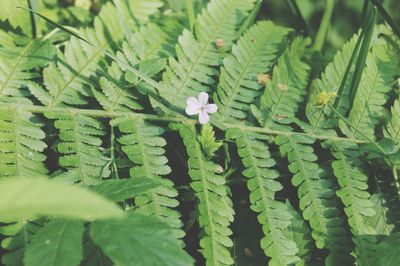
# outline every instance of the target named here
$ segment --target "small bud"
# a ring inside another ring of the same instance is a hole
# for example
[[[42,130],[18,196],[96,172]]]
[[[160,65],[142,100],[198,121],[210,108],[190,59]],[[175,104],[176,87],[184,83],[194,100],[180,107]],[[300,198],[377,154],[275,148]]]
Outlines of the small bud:
[[[222,166],[217,164],[216,169],[215,168],[216,173],[221,174],[225,171],[224,170]]]
[[[258,83],[263,86],[265,86],[268,80],[270,80],[271,76],[268,74],[258,74],[257,77]]]
[[[331,100],[332,99],[337,96],[337,93],[335,92],[322,92],[318,94],[316,101],[316,106],[319,108],[321,108],[327,105]]]
[[[285,115],[277,114],[276,113],[275,117],[277,120],[281,120],[285,118],[287,117]]]
[[[288,89],[288,85],[287,84],[279,83],[278,82],[277,86],[280,91],[287,91]]]
[[[224,45],[224,40],[222,39],[216,39],[215,41],[215,45],[217,49],[219,49],[223,47]]]
[[[246,257],[248,258],[252,258],[253,256],[253,254],[249,248],[244,248],[243,252]]]

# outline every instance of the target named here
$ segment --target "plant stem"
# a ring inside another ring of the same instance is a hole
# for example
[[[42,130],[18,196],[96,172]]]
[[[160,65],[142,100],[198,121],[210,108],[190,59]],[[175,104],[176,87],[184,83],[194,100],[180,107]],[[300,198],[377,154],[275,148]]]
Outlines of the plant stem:
[[[35,113],[58,112],[66,112],[77,113],[93,117],[112,118],[119,118],[127,117],[151,121],[170,122],[175,122],[193,125],[197,123],[195,120],[187,118],[183,116],[179,117],[170,117],[164,116],[164,117],[152,114],[148,114],[128,112],[120,112],[100,110],[84,109],[57,107],[50,107],[29,105],[25,105],[4,103],[1,107],[9,107]],[[274,130],[269,128],[248,126],[240,124],[231,124],[223,123],[223,126],[227,128],[238,128],[247,131],[262,133],[268,135],[284,135],[288,136],[295,135],[302,135],[311,137],[317,139],[322,140],[347,141],[357,143],[366,143],[366,141],[358,139],[316,134],[292,131],[284,131]]]
[[[114,142],[115,138],[114,130],[114,126],[111,125],[110,143],[110,149],[112,165],[114,172],[115,175],[117,179],[120,179],[118,172],[118,170],[115,158],[115,149]]]
[[[387,154],[387,153],[381,146],[368,136],[358,129],[356,128],[344,117],[331,105],[333,104],[328,103],[328,105],[330,108],[340,120],[342,120],[345,124],[351,128],[366,139],[369,143],[373,144],[378,150],[382,152],[382,154],[386,156]]]
[[[394,184],[396,188],[399,195],[400,195],[400,187],[398,175],[397,170],[397,168],[398,167],[394,166],[393,165],[392,170],[394,182]]]
[[[334,7],[334,0],[326,0],[326,4],[323,16],[320,25],[319,30],[318,30],[314,45],[314,49],[318,51],[321,51],[324,45],[330,25],[330,23]]]

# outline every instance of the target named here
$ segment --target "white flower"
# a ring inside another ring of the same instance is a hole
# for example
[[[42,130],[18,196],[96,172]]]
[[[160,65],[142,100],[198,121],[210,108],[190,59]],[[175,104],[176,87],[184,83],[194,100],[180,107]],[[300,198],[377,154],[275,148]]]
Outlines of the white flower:
[[[205,124],[209,121],[209,117],[208,113],[213,113],[217,112],[217,108],[218,109],[216,104],[208,104],[208,100],[209,96],[206,92],[201,92],[198,97],[198,100],[194,97],[190,97],[187,99],[187,103],[186,112],[188,115],[199,115],[199,121],[201,124]]]

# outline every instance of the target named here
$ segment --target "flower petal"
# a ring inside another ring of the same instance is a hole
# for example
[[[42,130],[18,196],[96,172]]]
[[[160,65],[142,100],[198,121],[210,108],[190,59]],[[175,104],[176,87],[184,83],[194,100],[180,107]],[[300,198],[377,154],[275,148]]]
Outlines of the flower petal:
[[[200,108],[196,106],[192,105],[188,105],[190,106],[187,106],[185,110],[188,115],[195,115],[200,113]]]
[[[209,113],[213,113],[217,112],[218,108],[216,104],[210,104],[206,105],[204,109],[205,111],[205,112]]]
[[[205,112],[203,111],[199,113],[199,122],[202,124],[206,124],[209,120],[209,115]]]
[[[201,106],[203,107],[207,105],[209,96],[206,92],[200,92],[199,96],[198,97],[199,101],[198,101],[200,105]]]
[[[188,108],[189,107],[193,107],[200,108],[201,106],[198,101],[195,97],[189,97],[186,102]]]

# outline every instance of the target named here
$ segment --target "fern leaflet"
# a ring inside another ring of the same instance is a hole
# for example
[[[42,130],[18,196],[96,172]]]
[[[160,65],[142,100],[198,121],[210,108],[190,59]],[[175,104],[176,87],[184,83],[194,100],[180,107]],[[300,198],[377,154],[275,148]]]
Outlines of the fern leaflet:
[[[42,153],[47,146],[44,142],[45,134],[41,128],[41,125],[35,116],[28,112],[14,108],[8,108],[0,107],[0,177],[9,176],[37,176],[37,174],[43,175],[47,173],[47,169],[44,163],[46,156]]]
[[[283,38],[288,34],[289,30],[280,26],[276,26],[271,22],[263,21],[258,23],[245,32],[236,45],[232,46],[232,53],[223,59],[223,67],[221,71],[220,80],[214,99],[219,108],[218,117],[222,122],[226,120],[231,120],[235,121],[246,118],[250,105],[260,93],[261,85],[257,80],[258,75],[269,71],[279,50],[279,46],[282,42]]]
[[[69,178],[75,181],[80,181],[86,185],[97,184],[103,176],[107,176],[106,165],[109,160],[103,155],[100,147],[102,143],[101,138],[105,133],[104,128],[102,123],[94,118],[66,110],[58,112],[48,112],[45,114],[47,118],[55,120],[54,125],[59,131],[60,142],[57,146],[57,150],[62,155],[59,159],[59,163],[62,168],[68,170],[59,177]]]
[[[231,47],[233,42],[237,37],[237,31],[238,27],[248,12],[254,5],[255,0],[212,0],[202,12],[197,19],[195,25],[195,37],[192,33],[185,29],[178,40],[179,46],[176,47],[177,60],[171,57],[167,68],[163,75],[162,84],[163,89],[158,93],[170,102],[183,109],[189,96],[193,96],[202,91],[209,92],[211,87],[214,83],[214,77],[219,72],[214,68],[219,66],[224,55]]]
[[[189,167],[189,174],[192,179],[191,186],[195,192],[199,202],[198,208],[199,210],[199,224],[204,231],[204,235],[200,242],[200,246],[207,265],[232,265],[234,262],[229,250],[234,245],[230,237],[232,232],[229,226],[233,220],[234,212],[229,194],[229,189],[226,185],[226,181],[224,177],[217,174],[217,165],[211,161],[205,159],[200,145],[197,139],[197,134],[194,127],[181,124],[172,124],[172,128],[179,131],[185,145],[189,159],[188,163]]]
[[[337,263],[339,261],[349,261],[350,249],[349,251],[350,241],[346,235],[347,231],[340,227],[344,226],[344,222],[338,209],[339,204],[335,199],[333,185],[331,181],[325,178],[322,170],[316,162],[317,158],[311,145],[316,141],[312,138],[304,135],[295,135],[287,136],[281,135],[276,137],[276,142],[280,147],[281,152],[285,154],[289,161],[289,170],[293,173],[292,184],[298,188],[298,194],[300,201],[300,208],[303,212],[304,219],[308,220],[312,229],[312,237],[315,239],[317,248],[322,248],[327,247],[330,251],[330,258]]]
[[[260,107],[258,110],[253,106],[253,112],[262,126],[273,128],[281,128],[278,124],[286,124],[291,122],[299,108],[300,103],[304,101],[304,96],[306,95],[307,91],[308,76],[311,68],[303,61],[303,54],[307,52],[307,47],[310,43],[310,39],[295,38],[290,47],[286,49],[282,56],[279,59],[273,71],[272,80],[267,78],[265,91],[260,100]]]
[[[172,181],[166,178],[161,177],[169,174],[171,170],[167,164],[168,160],[165,155],[165,149],[166,141],[162,136],[164,130],[160,127],[149,123],[143,120],[134,118],[130,119],[114,120],[113,125],[118,125],[119,129],[124,135],[118,139],[122,146],[122,150],[126,153],[128,157],[134,164],[130,171],[131,177],[135,179],[148,178],[155,179],[162,182],[162,186],[148,193],[141,194],[134,199],[137,206],[137,211],[147,215],[153,215],[168,223],[174,230],[175,236],[179,238],[183,237],[185,233],[181,230],[182,224],[179,212],[173,209],[180,205],[176,198],[179,195]]]
[[[270,265],[286,265],[293,264],[301,260],[296,254],[299,250],[295,242],[285,235],[292,221],[292,216],[284,204],[274,199],[275,193],[283,188],[281,184],[276,180],[280,174],[277,171],[272,169],[276,163],[269,153],[268,147],[265,143],[265,136],[258,134],[249,132],[239,129],[232,129],[227,132],[227,137],[235,140],[238,147],[238,152],[246,169],[242,174],[248,178],[247,186],[250,192],[251,209],[258,213],[258,221],[263,227],[264,237],[261,241],[261,245],[266,255],[271,257]]]

